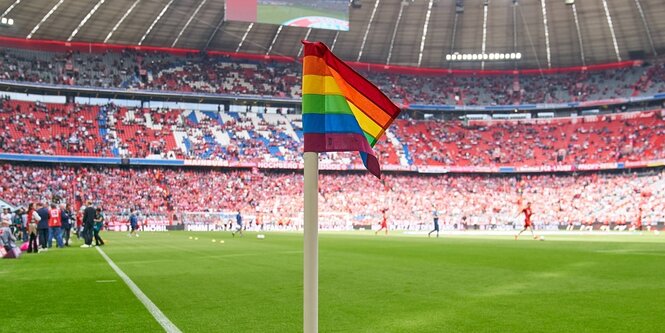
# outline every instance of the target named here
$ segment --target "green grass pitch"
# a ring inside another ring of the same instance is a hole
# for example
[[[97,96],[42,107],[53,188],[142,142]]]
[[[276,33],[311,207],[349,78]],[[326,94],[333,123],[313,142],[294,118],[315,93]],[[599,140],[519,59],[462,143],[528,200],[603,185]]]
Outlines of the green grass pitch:
[[[279,25],[296,18],[311,16],[318,16],[331,17],[348,21],[348,14],[340,12],[319,10],[312,8],[293,6],[280,6],[258,5],[257,10],[257,22],[275,24]]]
[[[527,239],[515,241],[510,237],[451,237],[431,238],[398,234],[386,236],[360,233],[324,233],[320,234],[319,322],[321,332],[665,332],[665,237],[652,235],[634,236],[550,236],[543,242]],[[109,243],[103,249],[175,325],[184,332],[302,332],[302,235],[294,233],[268,233],[262,241],[252,232],[241,238],[232,238],[230,233],[142,233],[140,238],[129,238],[123,233],[102,233]],[[161,327],[95,249],[72,248],[25,255],[19,260],[0,260],[3,302],[2,332],[160,332]]]

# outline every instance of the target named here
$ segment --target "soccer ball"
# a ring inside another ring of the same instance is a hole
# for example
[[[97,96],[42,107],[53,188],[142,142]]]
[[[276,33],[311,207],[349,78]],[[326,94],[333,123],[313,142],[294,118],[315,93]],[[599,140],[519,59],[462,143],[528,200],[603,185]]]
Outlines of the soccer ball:
[[[542,241],[546,240],[545,239],[545,238],[542,234],[540,237],[539,235],[539,240]]]
[[[200,238],[196,237],[195,236],[194,240],[198,240]]]
[[[213,244],[215,242],[217,241],[214,239],[212,239]]]
[[[221,244],[225,242],[224,240],[221,240],[220,243]]]
[[[189,239],[192,240],[194,238],[191,236],[189,236]]]
[[[265,237],[266,236],[262,234],[258,234],[257,237],[257,239],[264,239]]]

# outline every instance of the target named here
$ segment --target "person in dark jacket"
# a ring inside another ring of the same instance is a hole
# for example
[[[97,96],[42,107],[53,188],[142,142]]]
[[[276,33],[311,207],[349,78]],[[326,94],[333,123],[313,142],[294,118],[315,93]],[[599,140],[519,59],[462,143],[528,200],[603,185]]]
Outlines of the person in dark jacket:
[[[72,224],[71,226],[71,208],[69,204],[66,205],[63,205],[61,212],[61,225],[63,232],[63,236],[64,245],[68,247],[70,245],[69,243]]]
[[[83,228],[84,226],[83,235],[85,244],[81,245],[82,248],[87,248],[92,247],[93,230],[95,222],[96,213],[96,209],[92,206],[92,202],[89,201],[86,203],[86,207],[83,213]]]
[[[48,225],[49,217],[49,210],[46,204],[40,202],[39,207],[36,211],[40,218],[40,221],[38,222],[37,229],[40,249],[44,251],[47,249],[47,243],[49,235],[49,223]]]

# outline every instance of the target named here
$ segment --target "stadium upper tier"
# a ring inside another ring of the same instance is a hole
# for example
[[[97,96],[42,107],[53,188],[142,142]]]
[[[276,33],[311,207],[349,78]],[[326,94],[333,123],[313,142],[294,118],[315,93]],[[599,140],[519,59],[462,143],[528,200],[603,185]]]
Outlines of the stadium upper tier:
[[[0,152],[22,154],[199,160],[238,162],[300,162],[302,154],[302,121],[300,115],[130,108],[113,105],[97,106],[74,104],[47,104],[36,102],[4,100],[0,109]],[[471,121],[467,122],[431,120],[423,121],[398,119],[376,147],[382,165],[405,167],[453,167],[520,166],[531,167],[647,161],[665,158],[665,112],[659,110],[575,118],[562,118],[515,121]],[[322,162],[340,165],[361,164],[357,153],[329,153],[322,155]]]
[[[92,87],[190,92],[300,98],[301,64],[292,62],[270,61],[251,61],[223,56],[181,55],[153,52],[140,52],[125,50],[121,52],[89,53],[74,52],[60,53],[20,49],[5,48],[0,51],[0,79],[17,81]],[[397,102],[408,104],[451,105],[507,105],[537,103],[557,103],[599,100],[653,94],[665,91],[665,64],[658,63],[643,67],[631,67],[599,71],[581,71],[543,75],[503,75],[471,76],[442,74],[438,75],[421,75],[359,70],[382,89],[387,95]]]

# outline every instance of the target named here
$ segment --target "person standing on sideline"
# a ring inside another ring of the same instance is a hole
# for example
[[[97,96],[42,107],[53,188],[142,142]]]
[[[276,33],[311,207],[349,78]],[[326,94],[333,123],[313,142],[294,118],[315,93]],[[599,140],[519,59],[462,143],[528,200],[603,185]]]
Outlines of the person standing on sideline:
[[[140,237],[137,231],[138,229],[138,218],[137,216],[134,208],[131,208],[130,211],[129,224],[130,222],[130,232],[128,236],[130,237],[134,234],[136,237]]]
[[[93,227],[95,222],[96,210],[92,205],[92,201],[87,201],[83,214],[82,220],[83,224],[83,229],[82,233],[84,238],[84,244],[80,246],[83,248],[88,248],[92,247]]]
[[[102,209],[103,208],[99,207],[96,209],[96,213],[94,221],[95,223],[93,229],[95,242],[96,246],[103,246],[104,242],[101,238],[99,234],[104,224],[104,216],[102,212]]]
[[[26,209],[22,208],[23,212],[22,216],[21,214],[22,224],[22,241],[24,242],[28,242],[29,238],[28,225],[30,221],[30,216]],[[30,214],[32,213],[31,211]]]
[[[37,242],[37,237],[38,231],[37,227],[40,220],[40,216],[34,208],[35,204],[31,202],[28,207],[27,220],[27,224],[28,238],[29,244],[27,252],[30,253],[34,252],[37,253],[39,249]]]
[[[428,233],[428,237],[431,237],[432,232],[436,232],[436,236],[438,239],[439,235],[439,219],[438,212],[439,211],[435,210],[433,212],[433,219],[434,229],[432,230]]]
[[[83,221],[83,217],[84,211],[86,207],[85,204],[81,204],[79,208],[78,212],[76,212],[76,233],[77,239],[81,239],[83,236],[82,231]]]
[[[236,217],[236,230],[232,232],[232,236],[235,237],[235,233],[238,232],[241,238],[243,235],[242,228],[243,230],[243,224],[242,217],[240,211],[238,211]]]
[[[47,242],[47,247],[50,248],[52,247],[52,240],[54,236],[56,239],[57,247],[60,248],[64,247],[62,237],[62,231],[61,212],[55,204],[51,204],[49,212],[49,219],[48,223],[49,227],[49,234]]]
[[[63,239],[64,245],[68,247],[70,246],[69,241],[70,241],[71,227],[72,227],[71,220],[71,209],[69,204],[63,205],[61,210],[61,225],[63,232]]]
[[[39,241],[39,245],[42,251],[47,251],[47,243],[49,236],[49,211],[45,204],[40,202],[37,211],[38,216],[39,215],[40,219],[37,225],[37,230]]]
[[[385,231],[386,236],[388,234],[387,219],[386,213],[387,209],[383,209],[382,212],[382,217],[381,228],[375,232],[375,236],[376,235],[382,230],[386,230]]]
[[[517,218],[522,212],[525,216],[525,220],[524,227],[516,236],[515,234],[515,240],[517,240],[520,235],[525,231],[528,229],[531,233],[534,239],[538,239],[537,238],[534,233],[531,219],[532,213],[531,206],[531,202],[527,202],[527,206],[519,212],[517,216],[514,217]]]

